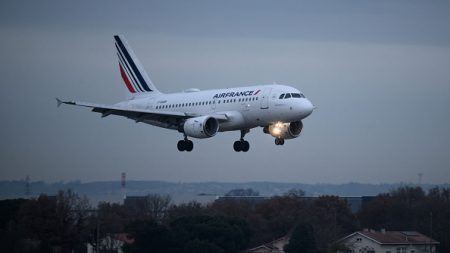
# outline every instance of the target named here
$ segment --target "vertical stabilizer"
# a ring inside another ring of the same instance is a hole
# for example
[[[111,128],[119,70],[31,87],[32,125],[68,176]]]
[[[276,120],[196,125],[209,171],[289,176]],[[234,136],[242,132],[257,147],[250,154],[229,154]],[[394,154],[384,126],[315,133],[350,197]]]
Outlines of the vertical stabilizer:
[[[123,35],[115,35],[114,37],[119,63],[120,73],[125,84],[129,92],[133,94],[133,95],[140,94],[159,93],[142,66],[142,65],[125,39]]]

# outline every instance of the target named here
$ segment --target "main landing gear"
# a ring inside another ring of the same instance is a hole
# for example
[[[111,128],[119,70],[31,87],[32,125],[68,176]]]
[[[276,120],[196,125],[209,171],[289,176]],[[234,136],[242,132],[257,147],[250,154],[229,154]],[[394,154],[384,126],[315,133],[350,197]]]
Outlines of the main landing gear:
[[[180,140],[177,145],[178,150],[182,152],[183,151],[191,152],[193,149],[193,143],[192,141],[187,139],[187,136],[184,136],[184,140]]]
[[[241,130],[241,136],[240,140],[234,142],[234,143],[233,147],[236,152],[240,152],[241,151],[246,152],[248,151],[250,147],[249,142],[244,140],[244,136],[250,131],[247,129],[243,130]]]
[[[285,140],[282,138],[275,138],[275,145],[284,145]]]

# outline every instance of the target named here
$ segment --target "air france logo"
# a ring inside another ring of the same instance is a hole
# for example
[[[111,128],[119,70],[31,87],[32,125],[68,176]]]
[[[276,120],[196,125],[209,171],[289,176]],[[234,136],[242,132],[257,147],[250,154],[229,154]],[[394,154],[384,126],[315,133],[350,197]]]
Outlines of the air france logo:
[[[251,90],[252,91],[243,91],[235,92],[219,93],[214,95],[213,97],[214,99],[221,98],[235,97],[248,96],[256,95],[261,91],[259,90],[255,91]]]

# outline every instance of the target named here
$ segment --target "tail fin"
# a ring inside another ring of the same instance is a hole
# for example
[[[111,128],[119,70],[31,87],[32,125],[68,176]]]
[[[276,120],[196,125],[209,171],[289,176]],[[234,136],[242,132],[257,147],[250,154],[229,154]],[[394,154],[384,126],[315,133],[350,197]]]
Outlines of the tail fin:
[[[159,93],[159,92],[151,81],[149,77],[143,68],[140,62],[137,58],[133,51],[125,39],[123,35],[115,35],[114,37],[119,63],[120,72],[123,80],[130,93],[134,94],[139,93],[144,94],[155,93]]]

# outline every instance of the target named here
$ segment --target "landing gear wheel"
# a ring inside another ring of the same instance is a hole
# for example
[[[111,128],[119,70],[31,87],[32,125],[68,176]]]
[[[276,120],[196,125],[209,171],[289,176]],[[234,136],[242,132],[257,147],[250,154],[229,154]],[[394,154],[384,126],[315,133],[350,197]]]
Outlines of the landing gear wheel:
[[[249,150],[250,146],[248,141],[241,141],[241,147],[243,152],[247,152]]]
[[[185,140],[185,149],[187,152],[191,152],[193,149],[193,142],[191,140],[187,140],[186,142]]]
[[[177,147],[180,152],[185,151],[186,147],[185,146],[185,142],[184,140],[180,140],[179,142],[178,140]]]
[[[282,138],[276,138],[275,141],[275,145],[284,145],[284,139]]]
[[[246,152],[248,151],[250,147],[249,142],[244,140],[244,136],[250,131],[247,129],[243,129],[245,130],[241,130],[241,136],[240,140],[234,142],[233,147],[236,152],[240,152],[241,151]]]
[[[237,152],[243,151],[242,150],[242,146],[241,141],[235,141],[233,145],[234,150]]]
[[[183,140],[178,141],[177,146],[177,147],[180,152],[184,151],[191,152],[193,149],[193,142],[191,141],[186,138]]]

